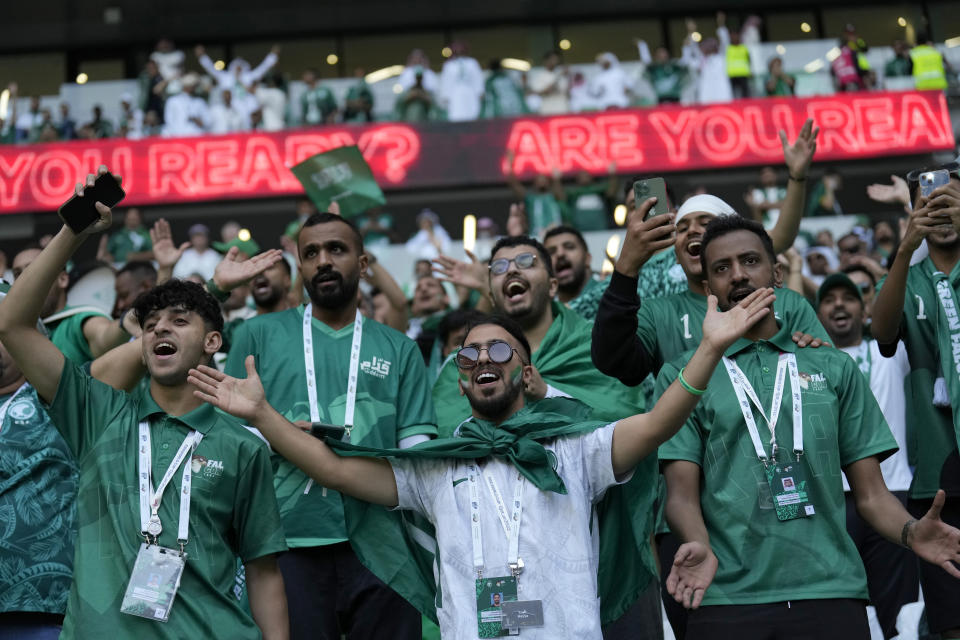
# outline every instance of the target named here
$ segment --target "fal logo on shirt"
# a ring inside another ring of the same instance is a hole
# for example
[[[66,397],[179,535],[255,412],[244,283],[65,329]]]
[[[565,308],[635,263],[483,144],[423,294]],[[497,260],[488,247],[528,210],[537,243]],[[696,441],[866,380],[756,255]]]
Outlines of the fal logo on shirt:
[[[799,371],[800,385],[801,389],[817,392],[827,391],[827,382],[824,373],[808,373]]]
[[[360,368],[363,372],[381,379],[385,378],[389,374],[390,368],[392,363],[382,358],[374,357],[369,361],[365,361],[361,363]]]
[[[194,475],[202,478],[215,479],[221,477],[224,469],[222,461],[209,459],[203,456],[194,455],[191,460],[191,471]]]

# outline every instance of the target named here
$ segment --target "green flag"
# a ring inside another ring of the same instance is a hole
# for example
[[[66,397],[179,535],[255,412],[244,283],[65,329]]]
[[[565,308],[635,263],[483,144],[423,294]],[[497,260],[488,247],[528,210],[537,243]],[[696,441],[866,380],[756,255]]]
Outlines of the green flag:
[[[604,425],[604,421],[590,421],[592,409],[579,401],[567,398],[549,398],[526,406],[498,426],[473,418],[463,423],[456,436],[429,441],[407,449],[380,450],[327,439],[327,444],[340,455],[430,459],[445,458],[475,459],[495,455],[507,459],[536,486],[543,490],[564,493],[565,489],[541,443],[555,438],[586,433]],[[602,623],[615,621],[633,604],[656,574],[649,544],[653,523],[653,502],[657,492],[657,457],[655,452],[639,463],[629,483],[610,488],[597,506],[600,548],[598,579]],[[436,607],[443,605],[436,578],[436,532],[431,523],[419,515],[408,511],[391,510],[343,495],[345,521],[350,542],[361,561],[377,576],[431,619],[436,621]]]
[[[292,167],[292,172],[304,187],[307,195],[320,211],[326,211],[331,203],[335,201],[339,204],[341,215],[347,219],[376,206],[384,205],[386,201],[383,193],[376,182],[369,167],[357,146],[345,146],[315,155]]]

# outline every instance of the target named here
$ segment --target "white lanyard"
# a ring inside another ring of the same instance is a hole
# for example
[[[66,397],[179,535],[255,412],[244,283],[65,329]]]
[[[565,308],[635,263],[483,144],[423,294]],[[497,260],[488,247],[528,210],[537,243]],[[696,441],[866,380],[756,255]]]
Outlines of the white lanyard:
[[[485,474],[474,465],[468,465],[470,473],[469,479],[471,510],[471,522],[474,566],[478,576],[482,578],[484,563],[481,526],[479,484],[482,479],[495,503],[499,521],[508,541],[508,565],[515,576],[521,571],[523,566],[519,558],[519,532],[522,515],[522,499],[524,480],[523,475],[517,472],[512,513],[508,517],[506,504],[495,479],[489,474]]]
[[[141,421],[139,425],[139,484],[141,532],[157,539],[162,530],[162,526],[158,513],[163,494],[174,473],[183,463],[188,453],[192,453],[203,439],[203,434],[193,430],[186,436],[157,488],[153,489],[152,478],[151,440],[148,421]],[[186,544],[188,537],[191,485],[191,461],[187,460],[183,470],[178,533],[178,541],[182,546]]]
[[[23,383],[0,408],[0,429],[2,429],[5,418],[9,408],[15,398],[23,391],[30,388],[29,383]]]
[[[800,394],[799,377],[795,355],[791,353],[781,353],[778,362],[770,416],[767,416],[754,390],[736,363],[725,356],[723,361],[733,386],[757,456],[766,465],[768,458],[759,434],[750,404],[752,402],[768,424],[771,436],[770,441],[771,457],[775,463],[777,450],[775,429],[779,416],[787,371],[789,370],[792,396],[793,440],[793,451],[798,456],[803,453],[802,402]]]
[[[347,393],[344,420],[345,433],[344,440],[349,442],[354,420],[360,353],[362,337],[362,317],[358,308],[355,317],[347,384]],[[317,382],[315,371],[312,338],[312,303],[306,305],[303,318],[303,327],[302,332],[303,338],[305,373],[311,422],[321,422],[316,388]],[[304,494],[308,494],[313,485],[312,477],[306,484]],[[325,487],[322,495],[327,496]]]
[[[347,392],[344,421],[344,425],[347,430],[347,434],[345,439],[349,441],[349,434],[354,422],[354,414],[356,398],[361,342],[362,338],[362,317],[358,309],[355,318],[347,385]],[[311,419],[312,422],[320,422],[320,416],[317,398],[312,339],[312,304],[308,304],[305,309],[303,319],[303,334],[306,380]]]

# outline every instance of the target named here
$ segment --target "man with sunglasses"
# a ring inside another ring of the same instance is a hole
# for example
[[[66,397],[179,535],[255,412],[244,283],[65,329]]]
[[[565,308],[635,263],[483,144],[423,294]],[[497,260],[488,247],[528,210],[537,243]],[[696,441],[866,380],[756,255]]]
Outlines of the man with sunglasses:
[[[846,273],[834,273],[827,277],[819,288],[816,301],[818,316],[826,329],[833,345],[852,357],[865,377],[898,445],[898,451],[881,462],[880,469],[887,488],[905,505],[912,476],[907,456],[904,380],[910,370],[909,360],[902,342],[898,342],[893,358],[882,357],[876,340],[864,337],[867,309],[862,290]],[[908,550],[885,539],[859,515],[848,481],[843,477],[847,530],[855,544],[865,567],[869,594],[885,638],[897,635],[896,621],[900,610],[905,604],[916,601],[918,596],[917,564]]]
[[[558,286],[549,253],[543,245],[535,239],[527,236],[511,236],[500,239],[492,249],[486,284],[496,313],[508,316],[520,325],[531,347],[534,374],[525,385],[525,392],[530,401],[567,394],[593,408],[598,419],[615,419],[632,414],[644,406],[641,393],[601,374],[593,365],[590,358],[590,325],[570,309],[555,300]],[[456,366],[451,360],[443,367],[433,389],[433,396],[441,435],[449,435],[457,425],[470,415],[470,407],[462,392]],[[472,286],[479,288],[480,282],[470,282]]]
[[[957,162],[939,167],[917,170],[907,175],[907,182],[914,199],[914,209],[909,217],[906,231],[884,282],[879,284],[871,330],[884,356],[892,357],[898,340],[904,341],[912,369],[907,379],[907,415],[911,416],[917,433],[911,442],[915,447],[916,468],[909,493],[908,508],[915,517],[929,507],[939,488],[946,491],[947,497],[942,514],[943,521],[960,527],[960,410],[960,376],[958,372],[960,325],[957,320],[960,278],[960,239],[956,229],[960,219],[960,180]],[[920,574],[930,630],[944,638],[960,638],[960,584],[940,568],[920,563]],[[950,174],[950,181],[924,197],[920,191],[920,174],[937,169],[946,169]],[[910,267],[911,259],[925,238],[929,256]]]
[[[636,466],[677,430],[692,408],[725,349],[769,312],[773,290],[760,288],[726,313],[718,313],[714,298],[704,320],[702,344],[652,411],[610,423],[582,422],[584,413],[573,400],[558,398],[527,405],[523,390],[535,377],[527,334],[511,319],[486,318],[469,329],[455,361],[460,369],[461,391],[469,399],[471,414],[451,437],[405,449],[377,450],[309,437],[276,412],[266,400],[252,357],[246,358],[246,379],[240,380],[202,366],[190,374],[201,398],[257,427],[281,455],[299,466],[320,484],[357,498],[348,512],[352,541],[366,561],[394,569],[393,580],[404,585],[405,595],[425,609],[434,608],[444,637],[464,639],[504,635],[507,620],[489,611],[493,593],[502,593],[500,608],[506,614],[511,602],[531,615],[515,627],[528,640],[554,638],[602,638],[600,622],[611,574],[643,571],[640,566],[603,564],[605,528],[592,526],[594,505],[617,486],[630,480]],[[375,521],[398,517],[398,512],[380,509],[368,503],[419,514],[436,528],[437,565],[416,565],[407,553],[375,555],[377,547],[402,550],[402,533],[370,540],[365,530]],[[608,549],[607,557],[615,562],[617,554]],[[435,570],[440,588],[433,583]]]

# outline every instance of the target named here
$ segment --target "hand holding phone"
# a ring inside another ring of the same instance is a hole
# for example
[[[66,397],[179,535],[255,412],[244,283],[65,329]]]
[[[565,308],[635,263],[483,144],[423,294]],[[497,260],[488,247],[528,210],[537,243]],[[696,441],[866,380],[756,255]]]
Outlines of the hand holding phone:
[[[663,214],[668,212],[668,202],[666,192],[666,186],[663,178],[658,177],[636,181],[634,185],[635,208],[639,209],[644,202],[651,197],[656,197],[657,201],[644,217],[645,220],[651,217]]]
[[[933,191],[939,187],[949,184],[950,180],[950,174],[948,170],[944,169],[940,169],[934,171],[924,172],[920,174],[919,180],[921,196],[928,197]]]
[[[99,173],[93,185],[84,187],[82,196],[75,194],[57,211],[63,221],[75,234],[79,234],[95,223],[101,218],[94,203],[99,202],[108,207],[113,207],[126,196],[116,177],[104,169],[104,173]]]

